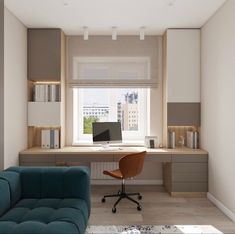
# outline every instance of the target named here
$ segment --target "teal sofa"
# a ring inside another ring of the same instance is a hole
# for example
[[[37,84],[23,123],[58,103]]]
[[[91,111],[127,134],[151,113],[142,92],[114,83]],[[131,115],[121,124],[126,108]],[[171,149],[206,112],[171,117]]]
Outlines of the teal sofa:
[[[12,167],[4,171],[0,172],[0,234],[84,234],[90,213],[90,182],[89,169],[85,167],[18,167]]]

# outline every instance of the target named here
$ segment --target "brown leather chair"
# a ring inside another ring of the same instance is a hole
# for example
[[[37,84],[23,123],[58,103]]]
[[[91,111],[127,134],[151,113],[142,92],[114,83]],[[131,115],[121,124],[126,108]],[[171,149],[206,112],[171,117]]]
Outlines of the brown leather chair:
[[[126,193],[125,188],[125,179],[131,178],[136,176],[141,173],[143,167],[145,155],[146,155],[146,151],[143,151],[145,152],[130,154],[123,157],[119,160],[119,169],[118,169],[111,171],[104,171],[103,174],[108,175],[116,179],[122,180],[122,187],[117,194],[111,195],[106,195],[102,198],[102,202],[105,202],[105,198],[110,197],[118,197],[118,199],[114,205],[112,209],[112,213],[116,213],[116,207],[119,202],[124,198],[126,198],[133,202],[137,204],[137,210],[141,210],[142,209],[140,205],[137,201],[130,197],[131,196],[138,196],[139,201],[140,199],[141,201],[142,197],[139,193]]]

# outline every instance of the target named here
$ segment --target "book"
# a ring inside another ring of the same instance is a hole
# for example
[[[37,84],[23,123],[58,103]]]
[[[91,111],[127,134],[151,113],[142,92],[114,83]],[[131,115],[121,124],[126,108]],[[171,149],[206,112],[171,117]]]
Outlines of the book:
[[[188,148],[192,148],[193,150],[194,146],[194,135],[193,131],[187,131],[187,146]]]
[[[55,130],[54,131],[54,148],[57,148],[55,149],[59,148],[59,130],[57,129]]]
[[[41,132],[41,148],[46,148],[46,130],[42,129]]]
[[[54,131],[56,130],[50,130],[50,148],[53,149],[54,147]]]
[[[49,101],[52,102],[56,102],[57,100],[56,93],[57,95],[56,85],[55,84],[51,84],[50,86],[49,84],[49,95],[50,93],[49,97]]]

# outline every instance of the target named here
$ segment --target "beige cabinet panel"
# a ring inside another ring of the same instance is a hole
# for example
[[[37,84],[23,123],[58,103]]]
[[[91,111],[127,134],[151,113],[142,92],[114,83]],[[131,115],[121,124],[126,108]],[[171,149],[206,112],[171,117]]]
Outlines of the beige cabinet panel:
[[[28,79],[32,80],[41,81],[60,81],[61,75],[61,29],[28,29]]]

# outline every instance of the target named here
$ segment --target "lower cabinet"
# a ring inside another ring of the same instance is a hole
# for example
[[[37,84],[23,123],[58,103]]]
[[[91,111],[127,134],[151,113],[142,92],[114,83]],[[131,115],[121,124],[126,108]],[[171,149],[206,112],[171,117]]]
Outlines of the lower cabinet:
[[[189,193],[197,195],[201,194],[205,194],[208,190],[208,159],[207,155],[172,155],[172,163],[163,163],[163,177],[164,185],[166,189],[171,195],[175,195],[185,193]]]

